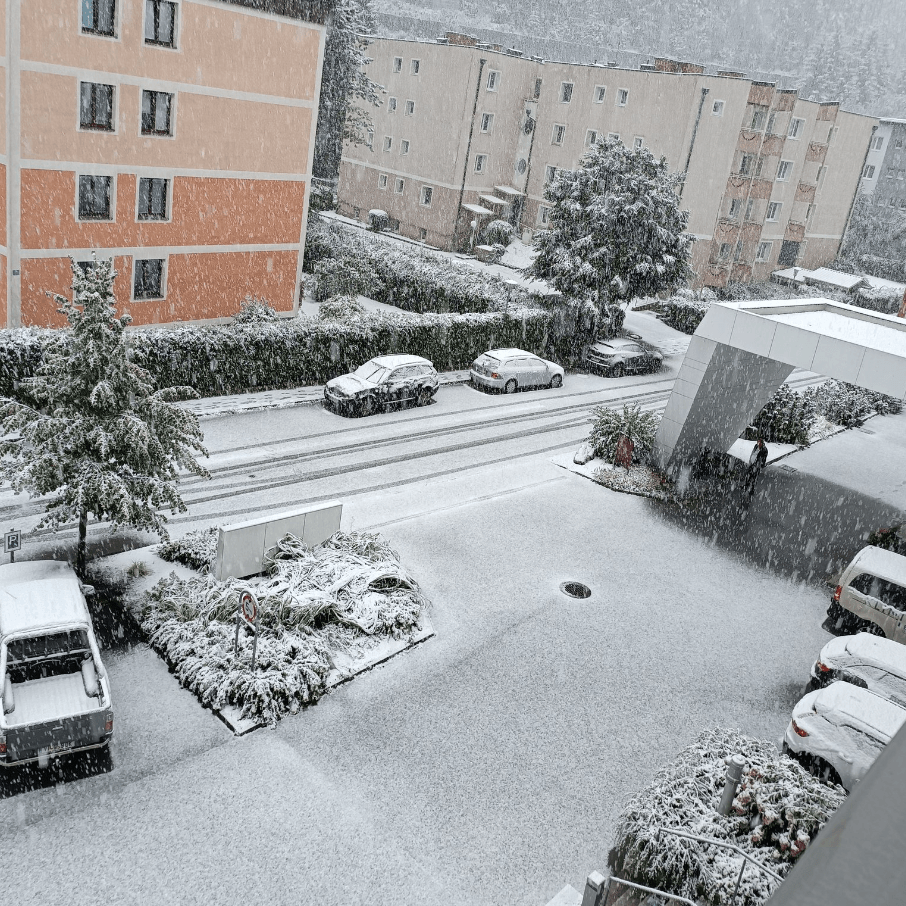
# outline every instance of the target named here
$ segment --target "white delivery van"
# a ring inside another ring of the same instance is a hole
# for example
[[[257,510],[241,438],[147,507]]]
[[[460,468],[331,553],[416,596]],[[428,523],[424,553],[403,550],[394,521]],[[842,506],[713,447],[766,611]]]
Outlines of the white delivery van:
[[[881,548],[871,546],[862,549],[840,575],[828,612],[826,629],[848,633],[866,631],[906,644],[906,557]]]
[[[102,663],[82,585],[68,563],[53,561],[29,561],[0,566],[0,764],[0,776],[4,768],[31,762],[45,768],[53,758],[95,748],[106,761],[113,728],[113,713],[107,673]]]

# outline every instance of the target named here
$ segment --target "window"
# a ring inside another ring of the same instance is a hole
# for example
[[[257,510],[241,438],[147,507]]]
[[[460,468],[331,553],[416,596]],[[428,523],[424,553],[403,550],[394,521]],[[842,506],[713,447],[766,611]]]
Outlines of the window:
[[[776,176],[777,181],[786,181],[791,173],[793,165],[793,162],[788,160],[780,160]]]
[[[606,94],[606,86],[597,85],[599,86],[595,86],[594,93],[594,102],[599,104],[603,102],[605,98]]]
[[[820,166],[819,168],[817,180],[817,188],[820,190],[823,186],[824,181],[826,176],[827,168],[826,166]]]
[[[161,178],[140,178],[138,182],[138,218],[144,220],[163,220],[167,218],[167,201],[169,180]]]
[[[742,199],[738,198],[731,199],[728,211],[728,218],[732,220],[738,219],[742,205]]]
[[[80,127],[84,129],[95,129],[107,131],[113,131],[113,98],[114,88],[110,85],[82,82],[80,86]]]
[[[557,173],[557,168],[551,165],[547,165],[545,169],[545,183],[548,184],[552,183],[556,177]]]
[[[598,134],[596,130],[588,130],[586,134],[585,145],[590,146],[596,143],[598,139]]]
[[[764,129],[767,120],[768,108],[765,106],[759,105],[755,105],[752,113],[752,117],[750,123],[750,128],[755,131],[760,131]]]
[[[620,134],[611,132],[612,133],[608,133],[608,139],[612,141],[619,141],[620,139]]]
[[[134,276],[133,295],[134,299],[163,299],[163,287],[164,261],[160,259],[139,259],[134,262]]]
[[[80,176],[78,190],[78,215],[80,220],[98,219],[107,220],[111,219],[112,176]]]
[[[415,103],[414,100],[407,100],[406,102],[405,115],[410,116],[414,114]]]
[[[402,195],[404,190],[404,180],[398,178],[395,182],[394,193]]]
[[[751,175],[754,167],[755,159],[755,155],[748,153],[743,153],[739,165],[739,173],[746,176]]]
[[[565,125],[556,124],[553,126],[552,137],[552,144],[557,145],[562,145],[565,135]]]
[[[619,89],[618,92],[617,105],[622,107],[627,105],[629,92],[627,89]]]
[[[780,211],[782,207],[782,203],[778,202],[769,202],[767,210],[767,215],[766,220],[769,222],[775,222],[779,220]]]
[[[887,173],[887,179],[894,179],[896,173],[895,169],[891,168],[888,168]]]
[[[393,73],[400,73],[402,68],[402,64],[403,60],[399,57],[395,57],[393,61]]]
[[[487,167],[487,154],[476,154],[474,169],[475,173],[484,173]]]
[[[730,243],[724,243],[720,244],[718,256],[718,261],[724,262],[728,260],[731,252],[731,247]]]
[[[904,143],[902,137],[895,138],[895,150],[901,150]]]
[[[760,242],[758,246],[756,257],[756,262],[764,262],[768,260],[770,256],[772,246],[772,242]]]
[[[883,136],[878,135],[873,137],[871,141],[870,149],[873,151],[879,151],[883,148],[884,140]]]
[[[644,140],[642,136],[634,136],[633,147],[636,149],[640,149],[644,147]]]
[[[755,167],[754,176],[757,178],[762,177],[765,158],[757,155],[755,162]]]
[[[533,96],[536,99],[540,98],[541,89],[542,85],[542,79],[538,78],[535,81]]]
[[[875,165],[866,165],[863,171],[862,178],[871,179],[874,177],[875,171]]]
[[[494,120],[494,115],[489,113],[483,113],[481,120],[481,132],[486,133],[490,133]]]
[[[738,263],[742,257],[743,248],[743,244],[742,240],[738,240],[735,247],[734,251],[733,258],[734,263]]]
[[[388,112],[392,113],[396,112],[397,108],[397,97],[390,97],[388,100]]]
[[[500,77],[499,71],[490,70],[488,74],[487,85],[487,91],[496,91],[498,88]]]
[[[405,155],[409,153],[410,144],[409,140],[402,140],[400,148],[400,154]]]
[[[353,218],[357,220],[361,219],[361,209],[358,207],[354,207],[353,210]]]
[[[142,91],[141,134],[166,135],[171,135],[171,117],[172,95],[166,92]]]
[[[176,4],[167,0],[145,0],[145,18],[144,37],[145,43],[169,47],[175,46],[175,36]]]
[[[419,240],[423,242],[427,241],[427,232],[426,228],[419,228]]]
[[[792,139],[799,139],[801,135],[803,126],[805,122],[803,118],[799,118],[793,117],[790,122],[790,125],[788,131],[788,137]]]
[[[766,130],[765,130],[767,134],[774,134],[774,129],[776,117],[776,113],[772,111],[769,115],[767,121]]]
[[[410,62],[410,75],[418,75],[420,70],[420,59],[412,59]]]
[[[367,146],[370,150],[374,151],[374,136],[375,134],[373,129],[369,129],[367,135]]]
[[[427,207],[431,206],[433,194],[433,188],[428,186],[423,186],[421,190],[420,204]]]
[[[389,152],[392,147],[392,137],[386,135],[383,140],[383,148],[384,152]]]
[[[545,225],[549,223],[550,208],[546,206],[539,206],[539,212],[538,219],[541,224]]]
[[[574,83],[564,82],[561,83],[560,98],[561,103],[570,103],[573,91]]]
[[[724,112],[725,102],[722,100],[714,100],[712,107],[712,115],[717,116],[722,116]]]
[[[806,225],[810,230],[816,205],[812,203],[813,204],[809,204],[807,208],[805,221]]]
[[[380,173],[378,181],[378,188],[382,190],[386,190],[388,183],[388,175],[385,173]]]
[[[746,204],[745,215],[745,221],[751,221],[753,213],[755,201],[754,199],[749,199]]]
[[[115,0],[82,0],[82,31],[95,34],[109,36],[115,36]]]
[[[882,579],[868,573],[862,573],[850,582],[850,588],[869,597],[874,598],[882,603],[900,610],[906,610],[906,588],[893,582]]]
[[[828,133],[826,141],[827,144],[830,144],[832,140],[836,133],[836,126],[829,126]]]

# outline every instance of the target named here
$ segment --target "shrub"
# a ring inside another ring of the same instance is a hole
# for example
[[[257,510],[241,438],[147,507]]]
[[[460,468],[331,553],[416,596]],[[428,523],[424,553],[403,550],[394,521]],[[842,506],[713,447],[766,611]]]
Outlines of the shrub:
[[[812,397],[817,412],[831,422],[846,428],[858,427],[869,417],[876,414],[896,414],[902,410],[902,402],[892,397],[861,388],[844,382],[833,380],[806,392]]]
[[[755,419],[753,424],[755,437],[760,436],[767,442],[788,444],[809,445],[809,434],[817,415],[814,399],[811,395],[797,393],[786,384],[782,384]]]
[[[351,296],[336,296],[321,303],[318,313],[318,317],[323,320],[346,321],[366,314],[366,309],[357,299]]]
[[[369,222],[368,229],[375,232],[379,232],[385,230],[389,227],[390,219],[386,211],[377,209],[369,211]]]
[[[278,313],[266,299],[247,294],[240,304],[240,311],[231,317],[234,324],[252,324],[273,322],[281,319]]]
[[[514,228],[507,222],[503,220],[498,219],[490,222],[486,225],[482,234],[482,243],[489,245],[497,245],[508,246],[513,239],[515,234]]]
[[[877,529],[867,537],[866,545],[875,546],[891,551],[906,557],[906,524],[899,523],[891,526]]]
[[[621,411],[603,406],[596,407],[593,411],[594,418],[589,438],[589,442],[596,456],[608,462],[614,462],[618,441],[623,434],[634,443],[634,459],[643,461],[653,446],[660,418],[659,414],[647,411],[642,411],[640,405],[631,406],[625,405]]]
[[[630,799],[618,819],[615,845],[608,860],[613,874],[712,906],[729,906],[741,863],[741,857],[720,848],[656,832],[660,826],[715,839],[735,845],[783,878],[845,798],[842,787],[826,785],[805,771],[797,762],[777,752],[773,742],[746,737],[734,730],[717,729],[705,732],[656,775],[653,783]],[[776,881],[750,867],[744,872],[737,906],[761,906],[776,889]],[[739,752],[746,761],[743,778],[728,816],[719,816],[716,811],[723,790],[727,758]]]
[[[674,296],[665,303],[662,319],[667,324],[675,329],[690,335],[694,333],[710,307],[710,301],[682,296]]]
[[[181,538],[165,542],[157,546],[156,553],[162,559],[168,562],[177,562],[185,566],[203,573],[208,572],[216,557],[218,537],[218,528],[209,528],[190,532]]]
[[[853,303],[863,308],[881,313],[895,315],[898,311],[902,301],[903,292],[899,289],[886,287],[861,287],[852,299]]]
[[[381,285],[377,276],[368,266],[367,261],[356,259],[326,259],[315,265],[315,274],[317,278],[314,296],[316,302],[321,303],[337,296],[350,296],[365,295],[371,298],[375,298],[381,295]]]

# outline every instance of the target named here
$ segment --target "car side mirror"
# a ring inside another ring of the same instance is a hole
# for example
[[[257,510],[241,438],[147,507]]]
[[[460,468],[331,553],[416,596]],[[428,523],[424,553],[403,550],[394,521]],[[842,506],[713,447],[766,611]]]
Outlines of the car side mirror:
[[[93,585],[80,583],[81,589],[83,594],[86,598],[89,597],[95,596],[96,590]]]

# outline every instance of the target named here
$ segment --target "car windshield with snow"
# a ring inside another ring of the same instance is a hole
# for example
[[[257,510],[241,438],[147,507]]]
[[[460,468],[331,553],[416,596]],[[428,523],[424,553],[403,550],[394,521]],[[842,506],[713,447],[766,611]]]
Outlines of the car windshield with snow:
[[[489,350],[473,362],[470,371],[471,383],[477,387],[510,393],[529,388],[556,388],[563,385],[564,369],[557,364],[520,349],[510,348]]]
[[[52,758],[98,748],[102,759],[110,757],[108,747],[113,728],[113,712],[107,675],[100,654],[81,584],[68,564],[54,561],[34,561],[0,566],[0,691],[3,697],[0,712],[0,768],[34,762],[45,768]]]
[[[585,365],[591,371],[619,377],[627,373],[655,372],[661,369],[663,362],[663,355],[652,346],[638,339],[621,337],[604,340],[599,340],[590,347],[585,356]]]
[[[388,355],[371,359],[353,372],[333,379],[325,385],[324,398],[326,406],[342,414],[370,415],[379,409],[387,410],[392,407],[413,404],[424,407],[430,403],[438,389],[438,374],[429,360],[413,355]]]

